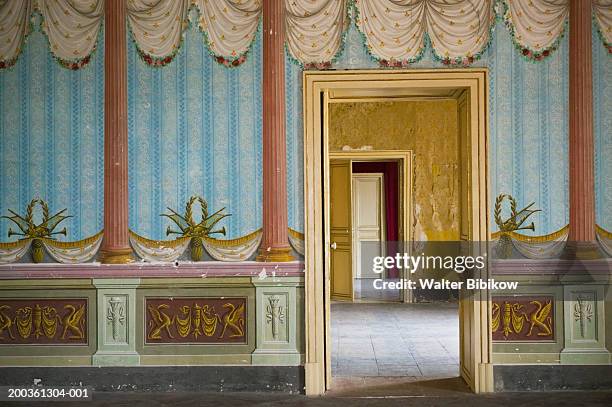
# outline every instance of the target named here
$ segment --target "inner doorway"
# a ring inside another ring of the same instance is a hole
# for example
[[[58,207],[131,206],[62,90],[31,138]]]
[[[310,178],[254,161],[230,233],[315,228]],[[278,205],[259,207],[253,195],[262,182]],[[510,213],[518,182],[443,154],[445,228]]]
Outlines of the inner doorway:
[[[394,151],[335,151],[330,153],[330,237],[331,241],[330,262],[330,279],[331,299],[339,301],[372,301],[409,302],[412,298],[410,290],[374,290],[374,280],[381,280],[386,282],[397,281],[411,276],[398,269],[386,270],[381,274],[374,273],[371,266],[374,256],[394,255],[402,250],[400,243],[408,239],[411,219],[411,206],[412,152],[408,150]]]
[[[485,69],[463,69],[456,70],[362,71],[322,72],[304,72],[304,135],[305,167],[305,257],[307,272],[305,276],[306,316],[306,338],[305,377],[307,394],[323,394],[331,385],[331,340],[330,255],[331,235],[329,227],[329,153],[328,127],[329,104],[332,99],[377,100],[412,97],[464,97],[465,120],[461,123],[463,131],[461,141],[462,167],[461,210],[467,214],[462,217],[461,239],[475,244],[488,241],[486,105],[487,74]],[[460,371],[462,377],[474,392],[492,391],[491,336],[489,327],[490,315],[490,293],[484,289],[472,294],[462,292],[459,303]],[[488,271],[486,267],[474,274],[474,278],[487,279]]]

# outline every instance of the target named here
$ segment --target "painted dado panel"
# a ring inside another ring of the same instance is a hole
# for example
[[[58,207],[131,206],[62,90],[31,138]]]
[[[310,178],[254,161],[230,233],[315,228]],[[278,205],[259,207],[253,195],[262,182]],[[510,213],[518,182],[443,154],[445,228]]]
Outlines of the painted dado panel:
[[[146,345],[170,343],[185,344],[218,343],[246,343],[247,298],[197,298],[147,298],[145,300],[146,315],[145,324],[147,332],[145,339]]]
[[[66,279],[54,281],[31,280],[4,280],[0,286],[0,366],[23,365],[28,366],[41,365],[74,366],[91,364],[91,356],[97,348],[96,323],[97,318],[96,293],[87,280],[76,280]]]
[[[553,296],[532,296],[516,295],[514,296],[493,296],[492,303],[492,336],[494,341],[537,341],[546,340],[550,341],[555,339],[554,332],[555,314],[554,310],[555,300]]]
[[[65,344],[87,345],[88,341],[87,322],[88,298],[54,299],[35,299],[0,299],[0,345],[7,345],[36,344],[40,345],[55,344]]]
[[[27,280],[4,280],[0,288],[0,365],[47,366],[79,365],[84,366],[251,364],[300,365],[303,355],[303,277],[286,277],[233,276],[201,278],[154,278]]]

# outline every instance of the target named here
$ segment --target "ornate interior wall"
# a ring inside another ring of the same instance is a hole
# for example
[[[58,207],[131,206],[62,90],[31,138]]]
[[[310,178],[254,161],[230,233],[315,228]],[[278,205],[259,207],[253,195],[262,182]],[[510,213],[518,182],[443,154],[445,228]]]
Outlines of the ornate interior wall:
[[[28,38],[22,54],[15,66],[0,73],[0,215],[8,215],[7,209],[12,209],[23,215],[30,200],[36,197],[45,200],[53,212],[67,207],[67,213],[74,217],[65,220],[59,227],[67,226],[67,239],[72,241],[96,234],[103,228],[103,101],[104,93],[103,42],[99,38],[98,47],[86,69],[73,71],[60,66],[51,55],[47,38],[39,31],[35,31]],[[16,240],[17,237],[6,238],[10,222],[3,219],[0,223],[0,241]]]
[[[567,38],[562,39],[559,49],[545,60],[537,63],[526,60],[515,48],[504,24],[498,21],[492,43],[481,59],[475,62],[473,66],[484,66],[490,70],[490,180],[492,191],[491,197],[492,201],[500,193],[510,193],[518,199],[519,205],[536,201],[536,205],[544,211],[534,218],[537,235],[551,233],[568,224],[567,148],[568,128],[567,120],[568,102],[568,70],[567,66],[568,50]],[[379,66],[366,52],[359,32],[352,26],[348,34],[344,52],[335,67],[347,69],[375,69]],[[415,68],[444,68],[443,64],[431,58],[431,51],[427,50],[423,59],[414,65]],[[301,133],[288,133],[288,138],[298,145],[301,141]],[[301,191],[292,195],[290,190],[289,200],[291,209],[291,202],[301,200]],[[299,225],[300,221],[290,217],[290,224]],[[301,103],[294,107],[296,113],[301,107]],[[598,39],[597,45],[605,50]]]
[[[182,209],[191,195],[200,195],[207,200],[211,209],[216,210],[226,207],[226,212],[233,215],[223,221],[230,238],[243,236],[260,228],[262,220],[262,171],[261,34],[255,42],[246,62],[238,68],[228,68],[216,62],[210,55],[197,28],[193,27],[187,31],[183,46],[173,62],[162,68],[152,69],[140,59],[134,44],[130,39],[128,54],[128,106],[129,158],[130,228],[139,234],[154,239],[164,239],[169,220],[158,216],[169,208]]]
[[[609,51],[598,39],[598,34],[594,26],[593,33],[593,50],[594,126],[595,148],[595,183],[596,205],[596,223],[606,230],[612,230],[612,184],[609,180],[612,174],[612,128],[612,66]]]
[[[195,28],[191,28],[175,61],[162,68],[151,68],[141,61],[130,39],[129,97],[130,165],[130,226],[140,234],[153,238],[162,238],[167,225],[158,215],[168,207],[179,208],[190,194],[203,194],[216,209],[224,206],[234,215],[226,221],[229,237],[241,236],[261,227],[261,39],[259,34],[245,63],[231,70],[213,61]],[[70,71],[58,65],[49,53],[45,37],[36,31],[28,39],[22,55],[15,66],[0,75],[0,93],[4,96],[0,102],[0,214],[6,214],[9,208],[23,211],[30,199],[37,196],[48,201],[53,211],[67,207],[74,217],[66,221],[69,241],[94,235],[102,226],[103,48],[100,43],[91,63],[78,71]],[[515,48],[503,23],[498,21],[491,46],[474,65],[489,67],[491,74],[490,100],[491,136],[491,198],[502,192],[513,194],[522,205],[534,201],[544,211],[535,216],[536,235],[557,231],[568,223],[567,194],[567,72],[568,40],[563,38],[557,51],[543,61],[533,62],[524,59]],[[597,222],[606,229],[612,229],[612,187],[606,181],[612,170],[610,166],[612,100],[609,96],[612,78],[608,52],[600,40],[594,36],[594,61]],[[287,131],[289,227],[303,231],[303,169],[301,74],[299,66],[287,61]],[[343,53],[333,68],[378,68],[366,52],[359,33],[351,26]],[[427,53],[414,67],[444,67]],[[0,238],[7,241],[8,222],[1,221]]]

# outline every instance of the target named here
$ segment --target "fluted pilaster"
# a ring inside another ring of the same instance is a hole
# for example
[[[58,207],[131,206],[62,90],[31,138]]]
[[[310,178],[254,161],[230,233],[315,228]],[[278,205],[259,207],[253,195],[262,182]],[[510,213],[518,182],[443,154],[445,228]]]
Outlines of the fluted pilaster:
[[[104,136],[104,241],[101,251],[102,263],[127,263],[133,261],[129,241],[128,216],[128,147],[127,114],[126,4],[127,0],[105,0],[105,68],[104,123],[105,127]]]
[[[580,257],[591,257],[596,252],[595,223],[593,113],[592,44],[591,32],[592,22],[591,0],[571,0],[569,4],[569,45],[570,49],[569,72],[569,184],[570,208],[569,241],[568,248],[571,253]]]
[[[288,261],[293,260],[288,242],[288,234],[286,177],[287,171],[286,166],[285,89],[284,27],[285,2],[280,0],[264,0],[263,5],[263,238],[257,261]]]

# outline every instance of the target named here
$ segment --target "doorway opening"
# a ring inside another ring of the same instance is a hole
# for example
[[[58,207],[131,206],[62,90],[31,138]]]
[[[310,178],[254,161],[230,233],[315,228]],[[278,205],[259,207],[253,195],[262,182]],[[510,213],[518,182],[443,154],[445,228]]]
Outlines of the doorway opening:
[[[374,101],[330,100],[328,119],[330,221],[331,351],[331,390],[343,393],[376,389],[393,383],[399,388],[389,393],[408,392],[415,382],[459,378],[459,333],[457,293],[450,290],[403,289],[389,288],[391,284],[413,279],[412,273],[402,267],[373,267],[377,258],[390,258],[417,250],[421,254],[425,241],[444,239],[458,242],[460,233],[459,168],[459,131],[460,115],[467,112],[459,107],[462,97],[444,96],[424,98],[405,97],[400,100]],[[397,235],[399,195],[406,195],[401,216],[409,219],[412,206],[418,209],[401,238]],[[377,151],[384,147],[390,155],[402,147],[412,149],[405,152],[405,160],[385,161]],[[407,182],[400,187],[397,170],[405,161],[413,176],[402,174]],[[420,272],[414,276],[416,281],[423,276]],[[364,154],[360,151],[364,148],[372,148]],[[405,297],[406,304],[389,304],[401,302]]]
[[[411,212],[412,152],[408,150],[394,151],[338,151],[330,152],[330,227],[331,251],[330,278],[331,300],[342,301],[366,301],[410,302],[413,294],[408,290],[382,290],[374,288],[380,284],[399,281],[404,278],[411,278],[403,270],[392,268],[380,273],[373,272],[371,264],[374,257],[391,256],[401,252],[400,243],[409,239]]]
[[[330,219],[330,183],[332,154],[345,150],[342,145],[335,152],[330,144],[330,103],[379,102],[383,103],[410,100],[453,99],[462,107],[458,153],[460,157],[459,204],[462,215],[459,230],[460,239],[475,244],[485,244],[488,239],[487,160],[486,108],[487,104],[487,73],[485,69],[464,69],[458,70],[362,71],[322,72],[304,72],[305,226],[305,259],[306,263],[305,290],[306,301],[305,320],[306,343],[305,376],[307,394],[321,394],[332,387],[332,312],[331,289],[332,235]],[[492,391],[492,380],[490,318],[490,295],[487,289],[472,293],[460,292],[457,317],[459,328],[459,371],[462,378],[475,393]],[[347,134],[348,150],[378,150],[365,145],[353,145],[352,134]],[[487,279],[488,271],[486,267],[473,274],[474,278]],[[436,174],[441,168],[432,166],[431,171]],[[385,141],[384,134],[379,134],[379,141]],[[398,346],[392,342],[387,346]]]

